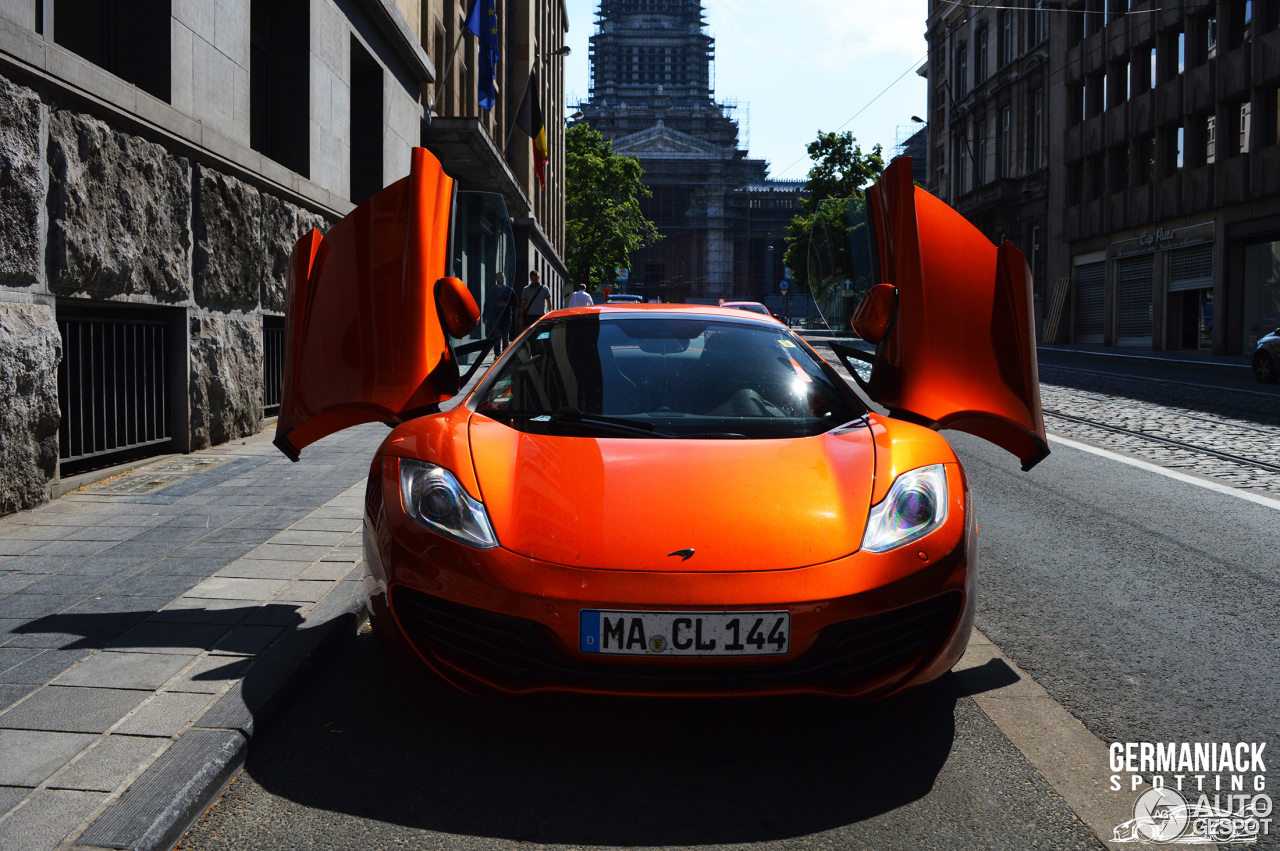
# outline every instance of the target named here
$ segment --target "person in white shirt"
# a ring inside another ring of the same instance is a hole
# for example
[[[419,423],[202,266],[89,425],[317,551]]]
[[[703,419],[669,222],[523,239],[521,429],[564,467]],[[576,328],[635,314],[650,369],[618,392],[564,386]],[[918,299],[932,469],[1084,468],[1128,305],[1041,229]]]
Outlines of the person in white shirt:
[[[594,302],[591,296],[585,290],[585,284],[579,284],[575,292],[571,295],[567,306],[571,308],[577,307],[592,306]]]

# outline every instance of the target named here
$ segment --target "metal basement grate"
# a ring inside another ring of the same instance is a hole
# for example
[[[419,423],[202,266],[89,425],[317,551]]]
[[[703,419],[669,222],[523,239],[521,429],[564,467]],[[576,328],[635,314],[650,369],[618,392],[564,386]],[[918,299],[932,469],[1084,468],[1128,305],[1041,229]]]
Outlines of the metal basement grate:
[[[1117,344],[1135,346],[1150,345],[1152,340],[1153,255],[1117,261],[1117,309],[1118,315]]]
[[[263,339],[264,359],[263,363],[264,415],[268,417],[278,415],[281,402],[284,352],[284,319],[277,317],[263,317]]]
[[[1073,343],[1098,344],[1103,343],[1104,322],[1105,262],[1083,264],[1075,267],[1075,291]]]
[[[169,336],[167,324],[159,321],[59,317],[58,324],[63,346],[63,357],[57,369],[60,407],[59,454],[60,462],[77,462],[167,442],[172,438],[169,408],[169,365],[166,355]]]

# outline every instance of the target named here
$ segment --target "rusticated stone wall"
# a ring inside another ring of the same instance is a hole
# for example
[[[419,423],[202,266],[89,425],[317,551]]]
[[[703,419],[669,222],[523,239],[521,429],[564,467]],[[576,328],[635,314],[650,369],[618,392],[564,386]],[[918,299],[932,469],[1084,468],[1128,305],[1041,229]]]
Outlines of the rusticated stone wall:
[[[173,365],[175,404],[186,407],[184,434],[174,435],[177,445],[195,450],[259,432],[263,416],[262,313],[282,314],[288,258],[296,239],[314,227],[326,231],[330,220],[204,164],[194,163],[159,144],[0,76],[0,401],[0,516],[44,502],[58,473],[58,365],[62,355],[56,310],[59,298],[86,305],[108,300],[167,307],[173,331],[187,341],[186,358]]]
[[[184,302],[191,297],[189,253],[191,249],[191,183],[189,162],[159,145],[115,129],[97,118],[55,106],[50,108],[48,150],[49,178],[48,204],[49,220],[48,250],[50,286],[57,294],[102,298],[119,295],[149,296],[159,302]]]
[[[263,231],[263,270],[261,296],[261,309],[266,312],[283,313],[285,306],[285,289],[289,257],[297,240],[315,228],[325,233],[331,223],[322,216],[270,195],[263,195],[264,226]]]
[[[56,384],[58,363],[61,357],[61,342],[52,307],[48,305],[0,302],[0,415],[0,514],[7,514],[45,501],[47,485],[57,472],[59,410]]]
[[[39,224],[44,192],[40,174],[41,116],[40,98],[35,92],[0,78],[0,203],[0,282],[30,286],[38,281],[41,261]]]
[[[191,450],[200,449],[256,433],[261,429],[263,416],[263,350],[260,317],[237,314],[192,314],[190,318],[189,378]]]
[[[195,294],[197,303],[203,306],[227,309],[251,310],[258,306],[263,263],[262,197],[258,190],[241,181],[201,166],[196,166],[197,206],[194,264]]]

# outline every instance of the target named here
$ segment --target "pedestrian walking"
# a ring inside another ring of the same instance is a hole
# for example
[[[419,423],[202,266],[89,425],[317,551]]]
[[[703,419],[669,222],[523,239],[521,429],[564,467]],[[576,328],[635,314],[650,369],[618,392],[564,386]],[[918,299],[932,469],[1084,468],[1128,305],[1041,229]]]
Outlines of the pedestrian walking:
[[[585,284],[579,284],[569,300],[568,305],[569,308],[577,307],[592,306],[594,302],[590,294],[586,292]]]
[[[541,284],[539,273],[535,271],[529,271],[529,283],[524,289],[521,294],[520,310],[522,326],[527,328],[547,313],[547,306],[550,299],[550,293],[546,286]]]
[[[484,320],[488,337],[497,337],[494,352],[495,356],[501,353],[509,344],[516,305],[516,294],[506,283],[505,274],[500,272],[494,275],[494,284],[489,293],[486,303]]]

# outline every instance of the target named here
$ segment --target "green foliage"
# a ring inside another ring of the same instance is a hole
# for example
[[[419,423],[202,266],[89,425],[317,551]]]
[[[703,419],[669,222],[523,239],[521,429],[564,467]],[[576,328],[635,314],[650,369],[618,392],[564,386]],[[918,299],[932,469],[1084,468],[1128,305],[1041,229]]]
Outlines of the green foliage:
[[[807,145],[806,150],[814,164],[809,171],[806,191],[809,197],[802,201],[803,211],[788,225],[785,237],[788,246],[784,258],[785,265],[794,271],[797,281],[807,284],[818,298],[825,296],[831,284],[835,266],[842,265],[840,258],[848,254],[850,209],[848,204],[823,204],[832,199],[861,199],[865,186],[878,179],[884,168],[881,145],[877,144],[865,155],[851,133],[825,133],[819,131],[815,140]],[[818,258],[818,252],[828,252],[841,245],[845,246],[829,264],[824,259],[823,268],[810,267]],[[815,224],[823,236],[823,246],[810,246]]]
[[[613,282],[615,268],[630,269],[630,253],[656,243],[661,238],[652,222],[644,217],[638,200],[651,194],[641,181],[643,170],[635,158],[614,154],[609,142],[585,124],[575,124],[566,131],[566,257],[570,284],[585,283],[590,291]]]

